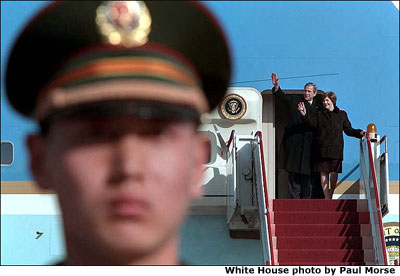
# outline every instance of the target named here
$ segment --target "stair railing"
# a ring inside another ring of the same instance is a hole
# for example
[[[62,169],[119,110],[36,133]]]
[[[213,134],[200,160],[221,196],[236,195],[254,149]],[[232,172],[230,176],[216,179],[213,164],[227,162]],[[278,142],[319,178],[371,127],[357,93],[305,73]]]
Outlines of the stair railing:
[[[265,168],[262,135],[261,131],[258,131],[255,135],[256,144],[253,148],[253,159],[256,177],[254,178],[260,182],[256,183],[260,220],[260,236],[262,243],[264,261],[266,265],[275,265],[273,246],[271,232],[270,212],[268,196],[266,176],[266,172]]]
[[[236,158],[236,139],[235,130],[232,130],[229,138],[227,142],[225,143],[226,147],[226,151],[224,153],[224,149],[221,149],[221,157],[226,158],[227,164],[227,200],[226,204],[227,208],[227,222],[230,221],[235,211],[236,205],[236,193],[235,189],[238,189],[236,177],[236,165],[237,167]]]
[[[379,174],[379,196],[381,207],[382,217],[389,213],[389,201],[388,197],[389,187],[389,180],[388,161],[387,138],[385,134],[380,140],[377,144],[377,146],[379,145],[381,150],[382,147],[380,146],[384,141],[385,145],[384,148],[384,152],[380,154],[377,158],[379,162],[378,168],[380,173]]]
[[[386,249],[384,235],[383,225],[382,220],[381,207],[379,197],[377,181],[374,160],[372,152],[371,140],[368,132],[366,136],[360,142],[360,153],[361,175],[360,181],[364,183],[366,197],[367,199],[370,218],[372,230],[372,235],[374,248],[375,260],[376,264],[388,264],[387,259]]]

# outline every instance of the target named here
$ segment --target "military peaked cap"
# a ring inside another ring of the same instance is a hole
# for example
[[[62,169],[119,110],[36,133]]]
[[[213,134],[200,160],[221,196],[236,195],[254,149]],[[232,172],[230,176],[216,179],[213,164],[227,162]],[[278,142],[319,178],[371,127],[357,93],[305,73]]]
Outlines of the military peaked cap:
[[[185,112],[177,112],[177,106],[201,114],[216,107],[226,92],[231,73],[231,63],[228,45],[221,28],[216,19],[203,4],[196,2],[166,1],[112,1],[108,2],[94,1],[62,1],[52,3],[39,12],[20,33],[9,56],[6,74],[6,91],[11,105],[22,114],[40,121],[54,114],[69,110],[69,112],[79,112],[91,106],[91,113],[99,111],[105,106],[106,113],[123,110],[145,116],[184,116]]]

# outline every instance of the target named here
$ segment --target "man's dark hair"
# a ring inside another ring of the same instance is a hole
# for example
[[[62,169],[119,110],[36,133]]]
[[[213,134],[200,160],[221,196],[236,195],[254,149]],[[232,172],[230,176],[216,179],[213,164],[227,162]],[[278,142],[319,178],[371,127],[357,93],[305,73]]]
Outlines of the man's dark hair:
[[[317,92],[317,88],[316,84],[312,83],[313,82],[309,82],[304,85],[304,90],[305,90],[307,86],[313,86],[313,92],[316,93]]]

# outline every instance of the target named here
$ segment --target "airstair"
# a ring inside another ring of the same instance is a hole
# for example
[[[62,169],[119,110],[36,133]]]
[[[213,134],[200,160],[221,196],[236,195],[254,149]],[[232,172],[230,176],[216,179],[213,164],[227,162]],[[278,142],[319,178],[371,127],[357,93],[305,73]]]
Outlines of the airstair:
[[[295,200],[289,199],[275,199],[273,203],[271,212],[272,216],[271,222],[272,224],[273,248],[275,256],[275,265],[361,265],[374,264],[374,260],[373,243],[371,233],[371,227],[366,200],[358,200],[354,199],[346,200],[302,199]]]
[[[266,175],[261,118],[256,118],[261,112],[262,104],[252,105],[254,121],[245,116],[241,119],[231,118],[224,113],[224,106],[205,123],[217,138],[213,141],[218,144],[217,153],[223,160],[225,170],[222,174],[226,175],[226,214],[231,238],[261,239],[264,261],[265,265],[380,265],[387,264],[387,260],[382,222],[382,218],[388,211],[388,166],[386,137],[381,138],[369,127],[369,134],[360,141],[360,183],[364,191],[360,198],[327,200],[312,199],[308,200],[278,199],[268,198]],[[229,109],[229,96],[240,104],[239,112],[244,108],[250,94],[254,98],[254,91],[237,88],[228,92],[225,109]],[[383,141],[385,145],[382,155],[380,151]],[[240,98],[246,102],[240,103]]]
[[[388,165],[386,136],[380,140],[375,131],[360,141],[361,184],[364,190],[363,199],[353,199],[321,200],[315,199],[307,200],[275,199],[271,205],[271,223],[272,247],[274,254],[275,264],[280,265],[378,265],[387,264],[387,260],[382,222],[382,216],[388,213]],[[385,142],[384,152],[380,155],[380,146],[381,142]]]
[[[229,220],[231,236],[238,238],[255,238],[260,237],[262,244],[265,264],[280,265],[382,265],[387,263],[382,220],[382,211],[388,212],[387,192],[388,191],[387,149],[380,155],[380,144],[386,137],[378,142],[368,136],[360,142],[361,181],[365,191],[362,199],[336,199],[332,200],[318,199],[274,199],[268,200],[262,145],[262,137],[261,132],[257,132],[254,137],[232,136],[237,141],[233,143],[231,156],[237,156],[237,160],[245,159],[242,154],[251,155],[252,161],[251,169],[242,170],[247,165],[238,163],[235,170],[245,175],[244,180],[253,182],[253,187],[240,181],[236,182],[236,205]],[[249,150],[242,152],[234,152],[233,148],[246,148],[242,143],[247,143]]]

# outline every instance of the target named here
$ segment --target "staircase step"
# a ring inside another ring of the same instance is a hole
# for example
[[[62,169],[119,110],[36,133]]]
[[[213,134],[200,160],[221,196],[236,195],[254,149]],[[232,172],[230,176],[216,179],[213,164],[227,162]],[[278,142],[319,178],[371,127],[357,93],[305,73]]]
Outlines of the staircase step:
[[[343,224],[347,223],[352,224],[365,224],[369,223],[369,213],[365,212],[307,212],[295,212],[283,211],[281,212],[276,212],[272,213],[271,219],[271,223],[278,224]]]
[[[373,249],[373,244],[372,237],[347,236],[343,237],[273,237],[274,248],[279,250],[286,249],[345,249]]]
[[[374,253],[372,249],[365,249],[367,250],[359,249],[328,249],[322,250],[318,249],[296,250],[290,249],[288,250],[274,250],[274,255],[276,256],[276,260],[280,263],[283,262],[289,262],[293,263],[302,262],[306,262],[311,260],[315,263],[316,262],[373,262],[374,258]]]
[[[311,211],[316,212],[321,211],[349,211],[368,212],[367,200],[348,199],[340,200],[311,199],[274,199],[271,204],[273,212],[280,211]]]
[[[357,200],[293,199],[278,199],[270,201],[271,211],[270,215],[272,239],[276,264],[281,265],[311,265],[315,266],[334,265],[365,265],[374,263],[373,241],[371,235],[370,215],[368,211],[366,200]]]
[[[272,224],[271,229],[273,236],[281,237],[286,236],[298,237],[301,236],[310,236],[315,237],[334,236],[338,237],[339,236],[371,236],[371,224],[331,224],[333,225],[325,224],[277,224]]]

